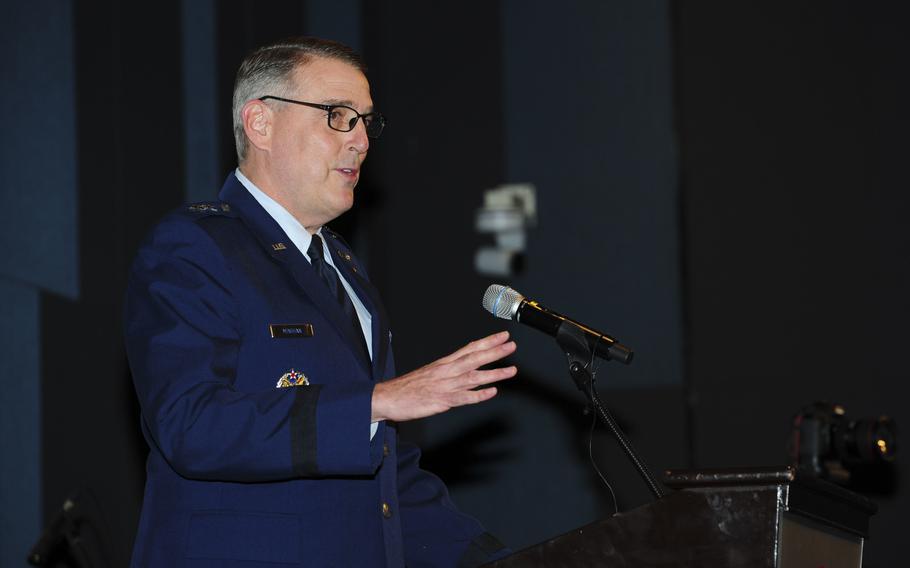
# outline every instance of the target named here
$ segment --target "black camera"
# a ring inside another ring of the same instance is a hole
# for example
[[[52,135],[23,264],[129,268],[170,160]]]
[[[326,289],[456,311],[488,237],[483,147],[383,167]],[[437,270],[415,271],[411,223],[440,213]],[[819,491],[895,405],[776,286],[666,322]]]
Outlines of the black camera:
[[[843,485],[862,490],[867,484],[871,490],[885,490],[891,476],[890,467],[894,459],[896,450],[896,430],[894,422],[886,416],[849,420],[842,405],[823,402],[817,402],[803,408],[793,419],[789,448],[791,464],[803,472]],[[869,483],[871,478],[878,478],[878,482]]]

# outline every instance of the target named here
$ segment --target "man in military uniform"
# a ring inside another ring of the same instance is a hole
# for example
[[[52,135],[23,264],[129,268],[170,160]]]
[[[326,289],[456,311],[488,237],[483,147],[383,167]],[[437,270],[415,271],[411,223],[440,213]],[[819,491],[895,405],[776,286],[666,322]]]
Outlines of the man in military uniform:
[[[485,401],[497,393],[492,383],[515,376],[515,367],[479,369],[512,353],[516,347],[504,332],[480,339],[439,360],[396,377],[387,320],[379,296],[346,243],[324,225],[353,206],[354,192],[371,140],[380,136],[386,121],[374,109],[360,59],[347,47],[320,39],[300,38],[260,48],[245,58],[236,78],[233,109],[239,168],[228,177],[216,202],[192,205],[165,218],[142,246],[131,273],[127,297],[125,334],[130,365],[142,413],[142,429],[150,447],[145,498],[133,556],[133,566],[474,566],[504,555],[506,550],[473,519],[455,510],[440,480],[418,468],[419,451],[398,441],[394,423],[434,415],[457,406]]]

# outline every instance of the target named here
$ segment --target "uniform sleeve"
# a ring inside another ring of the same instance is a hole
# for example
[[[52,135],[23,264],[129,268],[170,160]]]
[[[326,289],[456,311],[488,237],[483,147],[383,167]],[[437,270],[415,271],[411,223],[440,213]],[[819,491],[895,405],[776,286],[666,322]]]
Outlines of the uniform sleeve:
[[[405,547],[406,564],[410,567],[431,567],[472,568],[507,556],[512,552],[486,530],[477,520],[457,510],[441,479],[419,468],[420,451],[416,446],[403,442],[398,444],[399,490],[399,505],[401,509],[402,530]]]
[[[314,385],[243,393],[234,388],[241,338],[236,297],[231,296],[231,274],[220,250],[207,233],[191,221],[179,218],[164,222],[141,249],[132,268],[126,298],[124,339],[148,441],[180,475],[189,478],[234,481],[272,481],[305,476],[373,474],[381,461],[381,453],[364,433],[369,427],[372,384]],[[317,428],[322,421],[343,427]]]

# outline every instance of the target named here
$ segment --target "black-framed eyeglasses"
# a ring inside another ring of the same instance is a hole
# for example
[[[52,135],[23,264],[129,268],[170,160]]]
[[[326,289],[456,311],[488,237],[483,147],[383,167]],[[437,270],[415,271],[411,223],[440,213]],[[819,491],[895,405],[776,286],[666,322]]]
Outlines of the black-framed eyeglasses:
[[[262,102],[269,99],[320,109],[327,112],[327,124],[331,129],[342,132],[348,132],[354,130],[358,120],[362,119],[368,137],[376,139],[380,137],[386,123],[386,119],[381,113],[375,112],[361,114],[354,109],[344,105],[338,105],[322,104],[299,101],[270,95],[257,98]]]

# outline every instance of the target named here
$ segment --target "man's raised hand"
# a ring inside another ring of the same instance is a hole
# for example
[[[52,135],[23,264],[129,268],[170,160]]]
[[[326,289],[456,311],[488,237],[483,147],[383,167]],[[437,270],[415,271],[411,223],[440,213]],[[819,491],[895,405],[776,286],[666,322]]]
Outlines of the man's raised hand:
[[[375,385],[372,400],[372,421],[386,420],[405,421],[430,416],[444,412],[454,407],[482,402],[496,395],[497,387],[487,385],[516,376],[517,368],[512,366],[481,370],[480,367],[499,360],[513,353],[517,347],[514,341],[508,341],[509,333],[503,331],[472,342],[451,354],[404,375]]]

